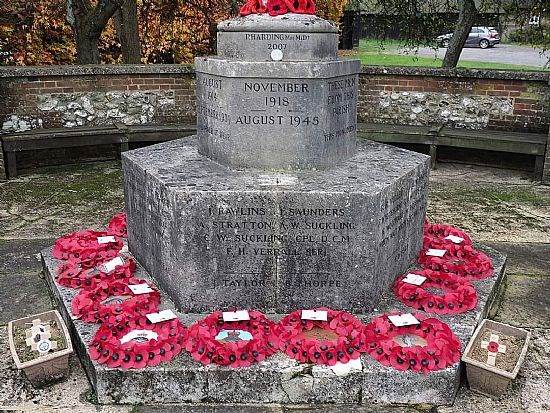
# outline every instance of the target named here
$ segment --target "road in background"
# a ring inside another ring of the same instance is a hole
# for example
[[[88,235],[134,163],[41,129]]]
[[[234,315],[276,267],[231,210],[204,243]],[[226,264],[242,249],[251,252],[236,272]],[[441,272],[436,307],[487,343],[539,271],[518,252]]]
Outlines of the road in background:
[[[541,49],[536,49],[529,46],[523,46],[504,44],[499,44],[493,47],[485,49],[477,48],[464,48],[460,58],[461,61],[475,61],[497,63],[542,67],[549,64],[550,58],[550,50],[543,54]],[[447,49],[443,48],[434,49],[426,47],[420,47],[416,53],[418,57],[443,58]],[[407,51],[400,49],[399,54],[414,54],[416,51]]]

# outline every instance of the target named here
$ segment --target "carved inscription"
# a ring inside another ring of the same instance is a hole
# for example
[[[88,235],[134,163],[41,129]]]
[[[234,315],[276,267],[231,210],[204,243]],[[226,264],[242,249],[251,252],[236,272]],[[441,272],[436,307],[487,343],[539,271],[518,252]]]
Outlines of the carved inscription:
[[[341,208],[279,208],[275,213],[264,207],[236,207],[224,205],[208,207],[207,220],[198,223],[199,227],[208,229],[212,239],[208,240],[213,248],[220,248],[222,253],[234,259],[250,260],[253,271],[256,262],[271,259],[297,258],[302,259],[329,259],[332,252],[336,252],[347,244],[354,242],[356,225],[348,210]],[[325,273],[307,274],[299,273],[285,281],[288,286],[321,287],[340,287],[340,281]],[[259,287],[265,285],[266,281],[260,273],[251,272],[247,275],[240,273],[233,276],[225,274],[216,281],[216,286],[238,288]]]
[[[221,140],[230,140],[234,132],[244,127],[253,126],[275,128],[280,127],[311,135],[317,135],[322,137],[318,145],[333,145],[342,139],[348,139],[350,135],[355,136],[356,130],[356,121],[357,75],[328,79],[323,83],[309,80],[291,79],[243,79],[238,82],[201,73],[197,81],[199,99],[197,105],[198,127],[199,133],[205,133],[216,137]],[[241,105],[231,105],[231,100],[226,98],[228,94],[241,96]],[[265,40],[265,34],[248,33],[249,39],[261,38]]]
[[[210,223],[216,241],[225,246],[226,255],[253,255],[257,256],[300,255],[312,256],[317,255],[327,255],[330,245],[352,242],[352,236],[349,232],[356,230],[356,225],[344,208],[280,208],[275,215],[269,214],[265,207],[218,207],[210,206],[207,215],[213,219]],[[209,224],[201,221],[200,226],[204,227]],[[314,244],[318,244],[322,247],[310,248]]]

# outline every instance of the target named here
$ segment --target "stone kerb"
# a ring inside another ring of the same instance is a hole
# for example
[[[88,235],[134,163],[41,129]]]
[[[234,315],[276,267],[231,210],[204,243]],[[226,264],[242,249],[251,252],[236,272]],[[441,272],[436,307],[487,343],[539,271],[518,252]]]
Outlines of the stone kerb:
[[[219,58],[197,58],[195,62],[197,74],[197,131],[201,153],[233,169],[250,168],[273,170],[302,169],[325,169],[354,155],[356,146],[356,108],[359,61],[293,62],[244,62]]]

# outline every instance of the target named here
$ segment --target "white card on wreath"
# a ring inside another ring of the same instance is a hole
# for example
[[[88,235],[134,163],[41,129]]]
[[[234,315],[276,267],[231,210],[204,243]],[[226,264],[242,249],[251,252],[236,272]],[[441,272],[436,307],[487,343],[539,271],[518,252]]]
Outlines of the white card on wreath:
[[[148,284],[146,283],[141,283],[143,284],[128,285],[133,294],[137,295],[154,292],[154,290],[150,288]]]
[[[406,277],[403,280],[404,283],[406,283],[419,286],[422,285],[427,278],[418,274],[408,273]]]
[[[464,240],[464,238],[456,236],[451,234],[444,238],[447,240],[451,240],[450,241],[456,244],[459,244],[463,242]]]
[[[157,313],[152,313],[146,314],[147,319],[152,323],[157,323],[170,320],[176,318],[176,315],[169,309],[165,310],[164,310]]]
[[[446,253],[447,251],[443,249],[428,249],[428,250],[426,253],[427,256],[443,257]]]
[[[405,314],[388,316],[388,319],[397,327],[412,325],[416,324],[420,324],[420,321],[410,313]]]
[[[135,340],[143,341],[156,340],[158,339],[158,335],[156,332],[149,330],[132,330],[123,337],[121,338],[120,343],[123,344],[130,341]]]
[[[117,242],[114,236],[99,236],[101,237],[97,237],[97,243],[100,244],[104,244]]]
[[[246,321],[251,319],[247,310],[239,310],[237,311],[231,311],[223,312],[222,314],[223,320],[224,322],[233,321]]]
[[[323,310],[302,310],[301,313],[301,320],[306,320],[327,321],[328,317],[328,315],[327,311]]]
[[[122,257],[118,256],[113,259],[103,264],[102,266],[106,273],[108,273],[114,270],[117,266],[121,266],[124,265],[124,260]]]

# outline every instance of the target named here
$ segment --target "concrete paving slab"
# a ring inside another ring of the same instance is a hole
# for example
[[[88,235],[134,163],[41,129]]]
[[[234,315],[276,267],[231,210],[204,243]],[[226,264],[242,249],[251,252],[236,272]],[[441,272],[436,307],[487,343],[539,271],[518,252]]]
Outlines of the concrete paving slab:
[[[45,239],[5,240],[0,240],[0,273],[19,272],[41,271],[42,267],[40,257],[36,255],[44,248],[50,245],[54,242],[54,238],[47,238]]]
[[[545,328],[549,326],[550,316],[550,276],[526,276],[515,274],[508,274],[506,281],[506,289],[497,314],[494,320],[504,323],[513,325],[519,327],[536,327]]]
[[[11,320],[46,311],[52,309],[52,305],[48,288],[44,280],[39,277],[40,272],[16,272],[7,273],[0,273],[0,312],[0,324],[5,324]]]
[[[484,244],[489,246],[507,255],[507,274],[514,274],[545,275],[550,276],[550,243],[527,243],[505,242],[485,242]]]

